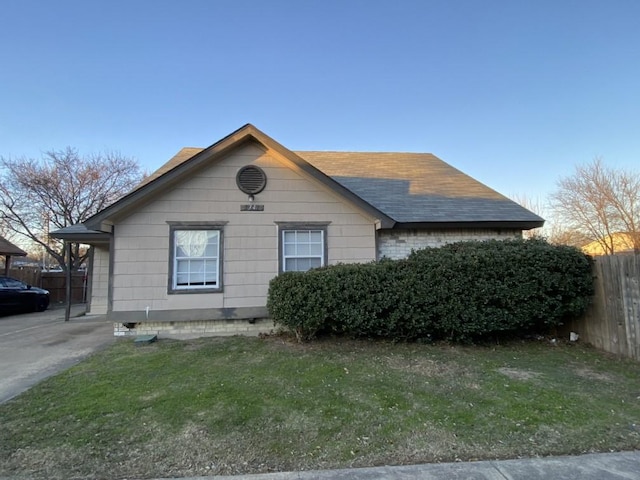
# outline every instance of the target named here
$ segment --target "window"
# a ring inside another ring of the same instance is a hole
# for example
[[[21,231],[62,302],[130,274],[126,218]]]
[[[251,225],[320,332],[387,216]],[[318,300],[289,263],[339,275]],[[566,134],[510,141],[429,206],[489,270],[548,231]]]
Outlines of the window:
[[[281,229],[281,271],[306,271],[312,268],[320,267],[326,265],[326,244],[325,240],[326,228],[298,228],[292,229]]]
[[[0,278],[0,286],[2,286],[6,288],[17,289],[22,289],[26,288],[26,285],[22,282],[18,280],[8,277],[4,277],[6,278]]]
[[[190,227],[180,228],[174,227],[171,231],[171,270],[169,291],[175,293],[186,291],[193,293],[197,291],[212,291],[221,290],[221,254],[222,232],[220,228],[200,227]]]

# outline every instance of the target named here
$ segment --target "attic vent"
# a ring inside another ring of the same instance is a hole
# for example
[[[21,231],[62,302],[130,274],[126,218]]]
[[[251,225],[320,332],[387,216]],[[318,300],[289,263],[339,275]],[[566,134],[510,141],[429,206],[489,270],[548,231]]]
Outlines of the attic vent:
[[[266,186],[266,182],[267,180],[265,172],[259,167],[253,165],[249,165],[241,168],[238,172],[236,178],[236,182],[240,190],[246,194],[253,195],[260,193]]]

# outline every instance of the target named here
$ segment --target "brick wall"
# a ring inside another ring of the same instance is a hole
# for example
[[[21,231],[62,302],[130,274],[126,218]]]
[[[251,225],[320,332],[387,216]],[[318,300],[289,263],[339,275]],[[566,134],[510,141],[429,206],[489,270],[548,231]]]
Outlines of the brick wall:
[[[521,238],[522,234],[520,230],[490,229],[447,229],[443,230],[382,230],[378,232],[378,258],[402,259],[408,256],[412,251],[428,247],[437,247],[447,244],[461,241],[478,240]]]
[[[167,322],[143,322],[135,324],[135,328],[128,328],[122,323],[114,323],[114,336],[156,335],[162,337],[189,338],[208,336],[217,336],[240,335],[256,336],[261,333],[268,333],[274,330],[273,320],[267,319],[256,319],[252,324],[247,320],[241,320],[236,319],[232,320],[183,321]]]

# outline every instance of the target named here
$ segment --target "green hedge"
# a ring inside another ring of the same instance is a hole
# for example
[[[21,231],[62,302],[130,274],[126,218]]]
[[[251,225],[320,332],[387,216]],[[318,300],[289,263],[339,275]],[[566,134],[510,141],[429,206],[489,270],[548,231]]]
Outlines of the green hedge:
[[[550,245],[541,239],[457,243],[413,252],[406,260],[392,261],[388,260],[367,264],[342,264],[300,273],[285,273],[273,279],[270,284],[267,306],[275,324],[293,330],[301,341],[310,339],[321,333],[343,334],[354,337],[384,337],[398,340],[423,338],[468,341],[504,334],[544,333],[569,318],[579,316],[588,306],[592,292],[591,261],[576,248]]]

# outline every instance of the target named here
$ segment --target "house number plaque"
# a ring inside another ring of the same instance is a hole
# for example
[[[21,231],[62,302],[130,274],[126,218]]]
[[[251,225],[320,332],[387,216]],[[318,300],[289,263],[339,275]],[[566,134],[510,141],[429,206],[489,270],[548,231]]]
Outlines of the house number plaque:
[[[240,206],[240,210],[244,212],[245,211],[256,211],[260,212],[264,211],[264,205],[254,204],[244,204]]]

